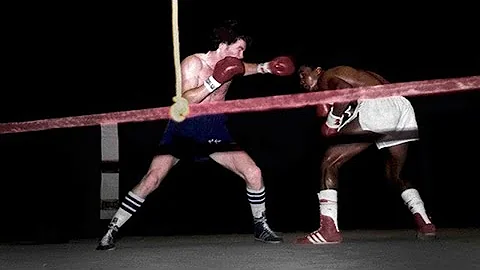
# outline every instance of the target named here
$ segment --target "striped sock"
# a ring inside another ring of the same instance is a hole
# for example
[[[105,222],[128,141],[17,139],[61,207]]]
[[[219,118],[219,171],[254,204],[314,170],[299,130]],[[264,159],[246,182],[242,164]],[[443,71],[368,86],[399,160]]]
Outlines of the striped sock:
[[[265,205],[265,187],[263,187],[259,190],[254,190],[247,187],[247,194],[248,200],[250,204],[252,212],[254,218],[258,219],[264,217],[266,208]]]
[[[125,196],[125,197],[120,207],[113,217],[111,222],[110,225],[113,225],[119,228],[141,207],[145,199],[142,198],[138,196],[131,191]]]

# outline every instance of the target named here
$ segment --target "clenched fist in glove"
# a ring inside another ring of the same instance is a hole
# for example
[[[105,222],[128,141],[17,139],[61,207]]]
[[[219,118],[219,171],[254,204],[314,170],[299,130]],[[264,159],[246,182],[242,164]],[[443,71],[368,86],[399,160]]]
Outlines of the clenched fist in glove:
[[[333,107],[331,107],[327,117],[326,122],[322,125],[321,130],[321,132],[324,136],[329,137],[327,136],[335,135],[338,131],[338,129],[342,123],[343,118],[343,114],[342,116],[337,116],[333,114]]]
[[[295,70],[295,66],[293,62],[290,57],[284,56],[279,56],[268,62],[262,63],[257,65],[257,72],[262,73],[270,73],[279,76],[287,76],[293,74]]]
[[[214,68],[213,72],[211,76],[205,80],[204,85],[209,92],[212,92],[222,85],[224,83],[231,80],[234,76],[239,75],[243,75],[245,72],[245,67],[243,61],[237,58],[233,57],[225,57],[225,58],[217,62]]]
[[[351,105],[349,105],[344,111],[341,116],[334,115],[333,110],[333,106],[331,106],[327,116],[326,122],[322,125],[321,130],[322,134],[327,137],[333,135],[335,135],[343,126],[349,122],[354,119],[353,114],[353,109]],[[317,114],[318,112],[318,106],[317,108]]]

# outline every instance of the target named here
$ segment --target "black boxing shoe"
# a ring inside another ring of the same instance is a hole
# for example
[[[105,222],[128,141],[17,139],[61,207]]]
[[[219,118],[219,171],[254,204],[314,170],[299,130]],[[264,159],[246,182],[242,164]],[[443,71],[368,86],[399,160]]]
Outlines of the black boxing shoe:
[[[279,236],[273,231],[270,228],[266,221],[266,220],[265,216],[261,218],[255,218],[254,221],[254,236],[256,241],[260,241],[260,242],[277,244],[283,242],[283,238]]]
[[[116,248],[115,245],[115,235],[116,235],[118,231],[118,227],[114,225],[110,225],[108,228],[108,230],[104,236],[103,236],[98,245],[96,249],[97,250],[113,250]]]

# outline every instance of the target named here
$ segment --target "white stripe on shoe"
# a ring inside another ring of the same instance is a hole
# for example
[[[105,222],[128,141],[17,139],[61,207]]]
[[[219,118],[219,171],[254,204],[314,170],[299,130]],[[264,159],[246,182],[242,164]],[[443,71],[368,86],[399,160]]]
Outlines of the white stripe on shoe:
[[[315,231],[306,236],[306,239],[308,239],[310,243],[315,244],[336,244],[342,242],[340,241],[327,241],[319,231]]]
[[[320,244],[327,243],[327,242],[321,234],[317,231],[314,231],[316,232],[310,233],[307,237],[307,239],[313,244]]]

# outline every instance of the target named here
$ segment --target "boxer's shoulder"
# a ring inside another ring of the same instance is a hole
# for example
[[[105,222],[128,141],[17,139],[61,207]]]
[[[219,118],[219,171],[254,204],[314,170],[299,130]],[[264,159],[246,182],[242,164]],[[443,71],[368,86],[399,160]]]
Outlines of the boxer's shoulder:
[[[338,66],[327,69],[323,72],[321,76],[322,80],[329,80],[338,78],[353,77],[354,77],[358,70],[349,66]]]
[[[205,63],[205,62],[202,58],[201,54],[193,54],[184,58],[181,64],[183,71],[191,74],[195,74],[199,72],[203,69],[204,69]]]
[[[344,65],[339,65],[341,66],[336,66],[331,68],[327,70],[326,69],[326,73],[337,74],[354,73],[359,71],[358,70],[350,66]]]
[[[196,53],[198,54],[193,54],[186,57],[184,59],[182,62],[182,64],[191,65],[198,65],[202,66],[205,61],[205,54],[204,54]]]

